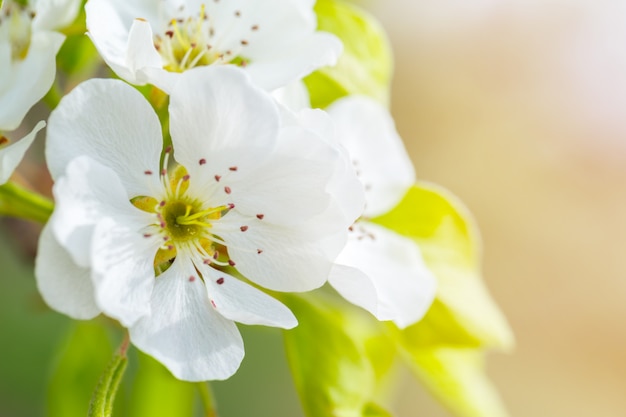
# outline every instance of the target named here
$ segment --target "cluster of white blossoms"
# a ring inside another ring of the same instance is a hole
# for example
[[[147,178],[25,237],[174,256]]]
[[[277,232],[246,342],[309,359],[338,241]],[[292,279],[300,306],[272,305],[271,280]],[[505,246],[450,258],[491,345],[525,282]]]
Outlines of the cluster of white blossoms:
[[[316,17],[313,11],[314,0],[206,0],[159,0],[130,3],[124,0],[90,0],[86,6],[89,35],[107,64],[122,78],[133,84],[152,84],[169,93],[179,74],[194,67],[218,64],[233,64],[244,68],[250,75],[256,85],[270,91],[297,81],[319,67],[335,64],[342,50],[342,43],[334,35],[316,31]]]
[[[12,0],[4,0],[0,9],[0,132],[13,130],[18,127],[31,107],[45,95],[54,81],[56,70],[55,58],[64,40],[64,35],[53,31],[70,23],[76,16],[80,2],[76,0],[39,0],[28,5]],[[40,122],[20,141],[10,145],[7,137],[0,135],[0,184],[6,183],[40,130],[44,127],[46,123]]]
[[[55,209],[41,236],[36,263],[37,286],[50,307],[76,319],[90,319],[102,313],[128,328],[132,344],[162,362],[177,378],[193,381],[228,378],[237,370],[245,352],[235,322],[292,329],[298,322],[289,309],[264,291],[299,292],[316,289],[329,282],[343,297],[383,320],[389,320],[404,328],[423,317],[435,295],[435,280],[424,264],[417,244],[369,221],[395,207],[414,182],[414,171],[387,111],[370,99],[355,97],[342,98],[325,111],[303,107],[303,95],[291,109],[289,88],[317,68],[335,63],[343,47],[334,35],[317,31],[313,0],[165,0],[153,1],[89,0],[85,6],[88,34],[105,61],[118,76],[132,84],[151,84],[169,94],[168,125],[171,146],[163,146],[162,126],[150,103],[133,87],[120,80],[94,79],[82,83],[63,98],[48,120],[46,158],[54,184]],[[26,50],[10,51],[13,64],[34,54],[40,32],[35,30],[40,14],[30,15],[15,3],[7,1],[10,19],[32,19],[32,34],[9,29],[12,45],[25,45]],[[53,57],[63,39],[51,37],[47,53]],[[34,77],[46,84],[37,99],[44,93],[54,72]],[[25,139],[32,140],[41,124]]]

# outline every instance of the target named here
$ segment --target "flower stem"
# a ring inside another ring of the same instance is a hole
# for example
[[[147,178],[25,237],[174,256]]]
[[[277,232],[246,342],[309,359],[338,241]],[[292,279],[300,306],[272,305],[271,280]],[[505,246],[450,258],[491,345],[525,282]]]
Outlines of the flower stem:
[[[21,218],[45,224],[52,213],[54,206],[51,200],[37,193],[22,187],[13,182],[9,182],[0,186],[0,215],[4,215]]]
[[[217,417],[217,412],[215,404],[213,392],[208,382],[201,382],[197,383],[205,413],[204,416],[207,417]]]

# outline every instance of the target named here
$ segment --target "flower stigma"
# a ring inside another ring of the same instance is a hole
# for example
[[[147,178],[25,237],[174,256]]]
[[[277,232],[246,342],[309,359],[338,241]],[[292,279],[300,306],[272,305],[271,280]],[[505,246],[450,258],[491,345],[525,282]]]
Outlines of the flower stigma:
[[[245,67],[251,61],[244,57],[242,53],[244,49],[249,43],[249,39],[240,39],[236,45],[226,46],[222,36],[218,36],[213,17],[207,13],[205,6],[203,3],[197,15],[170,19],[163,34],[154,36],[154,45],[164,60],[164,69],[174,72],[182,72],[197,66],[205,66],[215,64],[233,64]],[[254,32],[259,29],[259,25],[252,25],[249,31]],[[241,11],[234,11],[235,18],[241,17]],[[179,8],[179,12],[184,12],[184,4]],[[219,7],[218,3],[213,7]]]

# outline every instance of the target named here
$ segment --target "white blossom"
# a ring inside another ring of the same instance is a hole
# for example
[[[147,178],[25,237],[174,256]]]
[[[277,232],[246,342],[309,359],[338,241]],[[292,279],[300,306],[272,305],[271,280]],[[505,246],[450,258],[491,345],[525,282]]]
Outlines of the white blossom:
[[[37,134],[45,125],[45,121],[40,121],[33,129],[30,133],[20,140],[14,143],[9,143],[9,139],[3,136],[0,136],[0,185],[6,183],[19,163],[20,163],[28,149],[34,140]]]
[[[353,96],[336,101],[328,108],[328,112],[335,123],[336,135],[340,143],[346,147],[365,190],[366,207],[362,217],[351,227],[348,243],[340,255],[329,279],[330,284],[346,299],[364,308],[381,320],[391,320],[400,327],[411,325],[423,317],[435,297],[436,287],[435,278],[423,261],[418,245],[411,240],[370,221],[377,216],[386,213],[398,204],[415,181],[414,169],[389,113],[375,101],[364,97]]]
[[[0,10],[0,130],[12,130],[18,127],[29,109],[44,96],[54,81],[56,70],[55,57],[64,40],[64,35],[52,31],[71,22],[76,15],[80,1],[74,0],[46,0],[32,1],[25,5],[13,0],[5,0]]]
[[[363,195],[343,152],[309,128],[282,124],[275,100],[252,84],[245,72],[233,67],[212,67],[187,70],[171,92],[169,110],[173,150],[168,147],[160,164],[162,146],[161,129],[155,112],[139,93],[119,80],[89,80],[64,97],[49,119],[46,157],[54,181],[55,210],[41,237],[36,269],[39,290],[50,307],[76,318],[88,319],[102,312],[129,328],[132,343],[165,364],[176,377],[187,380],[225,379],[235,372],[243,356],[243,344],[234,322],[291,328],[297,324],[294,315],[282,304],[248,282],[276,291],[305,291],[321,286],[327,279],[335,259],[347,240],[347,229],[363,209]],[[341,201],[341,195],[356,195],[351,201]]]
[[[170,92],[178,74],[193,67],[218,64],[234,64],[245,68],[256,84],[269,91],[298,80],[320,67],[335,64],[342,50],[342,43],[332,34],[316,31],[316,16],[313,10],[313,2],[308,0],[229,0],[217,1],[179,0],[137,1],[130,3],[123,0],[91,0],[86,4],[87,24],[89,35],[103,58],[118,76],[134,84],[152,83],[166,92]]]

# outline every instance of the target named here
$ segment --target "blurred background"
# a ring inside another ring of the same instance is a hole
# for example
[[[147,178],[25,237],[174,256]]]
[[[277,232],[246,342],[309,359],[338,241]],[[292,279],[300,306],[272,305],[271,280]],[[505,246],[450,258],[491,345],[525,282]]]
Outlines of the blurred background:
[[[389,34],[395,55],[395,74],[391,104],[397,127],[409,150],[420,178],[441,184],[460,196],[476,217],[484,242],[484,274],[490,290],[510,321],[517,338],[517,349],[510,355],[495,354],[488,359],[489,372],[513,416],[619,417],[626,414],[626,275],[626,2],[615,0],[520,0],[426,1],[388,0],[365,2]],[[448,416],[425,395],[415,395],[416,384],[407,384],[398,393],[397,400],[402,416]]]
[[[513,416],[623,417],[626,413],[626,334],[621,327],[626,318],[626,19],[626,0],[491,0],[455,1],[363,0],[362,4],[378,17],[389,35],[395,55],[395,74],[391,104],[399,132],[405,140],[420,178],[444,185],[462,199],[477,218],[483,237],[485,278],[492,293],[510,321],[518,340],[514,353],[490,355],[489,373]],[[0,245],[0,417],[42,416],[44,389],[57,355],[53,346],[64,338],[70,321],[40,305],[34,287],[27,234],[20,223],[2,221]],[[280,333],[265,329],[245,328],[248,356],[241,371],[232,380],[215,386],[223,417],[276,415],[294,417],[300,412],[284,361]],[[400,417],[450,417],[408,376],[395,393],[394,403]],[[22,173],[37,165],[39,149],[34,149]],[[233,393],[233,389],[253,393],[243,401]],[[15,236],[24,237],[24,251]]]

